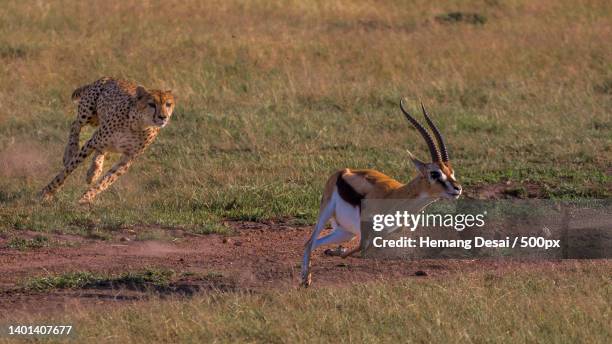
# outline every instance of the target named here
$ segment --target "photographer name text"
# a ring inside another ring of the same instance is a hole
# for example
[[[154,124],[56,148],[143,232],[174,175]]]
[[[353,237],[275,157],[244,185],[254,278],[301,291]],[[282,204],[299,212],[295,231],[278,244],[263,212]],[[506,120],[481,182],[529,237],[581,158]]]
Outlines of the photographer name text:
[[[433,239],[428,236],[416,237],[405,237],[403,236],[396,239],[385,239],[382,237],[375,237],[372,243],[374,247],[379,248],[462,248],[468,250],[475,248],[536,248],[548,250],[554,248],[560,248],[560,240],[551,239],[547,239],[543,237],[507,237],[504,239],[488,239],[478,236],[471,239]]]

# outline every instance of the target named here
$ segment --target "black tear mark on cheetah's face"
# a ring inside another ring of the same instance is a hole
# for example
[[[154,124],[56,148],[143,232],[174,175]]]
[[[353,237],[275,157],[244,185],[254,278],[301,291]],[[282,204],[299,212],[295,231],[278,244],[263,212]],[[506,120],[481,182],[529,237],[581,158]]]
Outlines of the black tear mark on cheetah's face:
[[[139,86],[136,91],[137,104],[138,114],[141,116],[140,121],[144,127],[155,127],[162,128],[167,125],[175,107],[175,98],[171,90],[162,91],[160,90],[147,90],[143,87]]]

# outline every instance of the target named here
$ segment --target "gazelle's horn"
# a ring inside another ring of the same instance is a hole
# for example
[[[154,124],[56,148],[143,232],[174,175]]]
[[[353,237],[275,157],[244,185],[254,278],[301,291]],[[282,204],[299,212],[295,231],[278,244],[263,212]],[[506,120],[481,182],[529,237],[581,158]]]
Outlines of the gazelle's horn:
[[[438,129],[429,116],[422,102],[421,103],[421,107],[425,118],[429,126],[432,130],[433,132],[439,147],[440,151],[441,158],[443,162],[447,162],[449,161],[449,157],[444,140],[441,134]]]
[[[423,126],[410,115],[403,105],[403,99],[400,100],[400,106],[401,110],[409,121],[419,132],[427,143],[431,156],[433,162],[441,162],[441,156],[438,150],[435,145],[431,136]]]

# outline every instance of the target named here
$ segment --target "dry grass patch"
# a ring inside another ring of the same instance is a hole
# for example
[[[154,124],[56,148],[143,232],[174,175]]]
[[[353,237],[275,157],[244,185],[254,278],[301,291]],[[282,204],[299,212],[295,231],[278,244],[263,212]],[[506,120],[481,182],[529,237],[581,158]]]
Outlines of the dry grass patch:
[[[260,294],[215,293],[190,299],[162,300],[144,302],[104,312],[83,310],[54,319],[53,323],[72,323],[79,342],[102,338],[118,343],[183,342],[250,342],[273,343],[298,342],[448,342],[471,343],[577,342],[604,343],[609,341],[611,319],[610,306],[612,299],[610,264],[586,264],[562,270],[512,271],[503,274],[475,273],[461,276],[457,275],[443,279],[413,279],[356,285],[348,288],[332,288],[267,292]],[[46,317],[18,319],[19,323],[51,320]]]

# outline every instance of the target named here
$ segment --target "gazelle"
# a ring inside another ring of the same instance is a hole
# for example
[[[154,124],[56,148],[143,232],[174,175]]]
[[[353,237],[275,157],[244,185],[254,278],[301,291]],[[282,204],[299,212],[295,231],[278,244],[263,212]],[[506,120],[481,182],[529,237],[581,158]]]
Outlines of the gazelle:
[[[427,143],[431,157],[432,163],[422,162],[409,153],[409,157],[417,170],[417,176],[406,185],[378,171],[369,169],[344,169],[336,172],[327,180],[320,205],[319,216],[314,231],[305,246],[301,273],[302,285],[307,287],[311,284],[310,261],[312,251],[321,245],[338,244],[350,241],[355,237],[360,237],[360,244],[355,248],[345,253],[340,246],[336,251],[327,250],[326,254],[339,255],[345,258],[366,248],[368,244],[361,234],[361,200],[366,199],[405,199],[411,212],[419,212],[431,203],[440,198],[448,198],[455,199],[460,196],[462,189],[455,178],[454,171],[449,161],[449,155],[442,136],[421,103],[421,107],[426,121],[433,132],[439,148],[437,148],[430,134],[404,107],[403,100],[399,103],[401,110],[408,120],[419,132]],[[333,231],[325,236],[318,238],[326,223],[331,219]]]

